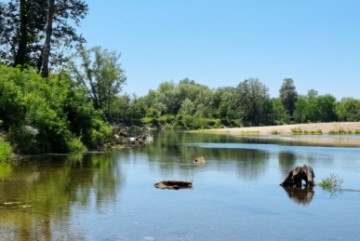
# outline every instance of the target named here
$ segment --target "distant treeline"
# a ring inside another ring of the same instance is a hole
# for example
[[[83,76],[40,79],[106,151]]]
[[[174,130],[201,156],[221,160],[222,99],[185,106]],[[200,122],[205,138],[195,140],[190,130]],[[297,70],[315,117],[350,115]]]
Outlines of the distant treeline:
[[[117,97],[116,101],[121,108],[115,108],[112,113],[112,121],[116,123],[122,122],[129,123],[149,123],[153,125],[169,129],[195,129],[200,128],[252,126],[275,125],[294,123],[327,122],[340,121],[360,121],[360,100],[352,98],[345,98],[338,101],[332,94],[319,95],[316,90],[309,90],[306,95],[298,95],[293,79],[285,78],[279,91],[279,97],[270,98],[267,87],[257,79],[250,78],[243,81],[234,87],[223,87],[216,89],[211,89],[192,80],[186,79],[182,80],[178,83],[166,82],[160,84],[157,90],[150,90],[147,95],[139,98],[126,95]]]

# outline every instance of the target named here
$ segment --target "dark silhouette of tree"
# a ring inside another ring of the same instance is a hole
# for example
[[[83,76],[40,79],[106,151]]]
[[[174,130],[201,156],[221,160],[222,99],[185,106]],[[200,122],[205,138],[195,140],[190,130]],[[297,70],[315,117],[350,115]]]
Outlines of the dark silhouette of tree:
[[[288,111],[290,118],[292,117],[295,110],[295,104],[297,100],[298,96],[297,92],[296,91],[296,87],[295,87],[293,79],[289,78],[285,78],[287,79],[284,79],[281,87],[279,93],[280,91],[280,98],[286,110]]]

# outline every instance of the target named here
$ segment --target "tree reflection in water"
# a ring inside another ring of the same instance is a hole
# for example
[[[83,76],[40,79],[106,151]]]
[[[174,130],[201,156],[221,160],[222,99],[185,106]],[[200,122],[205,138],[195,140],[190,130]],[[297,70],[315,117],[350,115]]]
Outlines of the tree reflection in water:
[[[85,235],[79,231],[75,230],[70,226],[69,221],[73,214],[71,210],[74,205],[86,207],[91,203],[95,203],[97,210],[106,201],[110,201],[116,199],[117,193],[123,182],[124,176],[116,162],[111,155],[101,154],[99,155],[94,154],[83,156],[44,156],[36,158],[6,167],[1,167],[0,178],[0,240],[85,240]]]
[[[283,187],[283,188],[286,192],[291,200],[298,204],[305,205],[309,205],[312,200],[314,195],[314,191],[313,188],[291,188]]]

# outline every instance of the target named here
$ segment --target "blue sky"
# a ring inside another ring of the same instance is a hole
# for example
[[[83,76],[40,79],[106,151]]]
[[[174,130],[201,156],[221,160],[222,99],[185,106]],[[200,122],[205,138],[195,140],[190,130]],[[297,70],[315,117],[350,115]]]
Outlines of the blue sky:
[[[298,94],[306,94],[309,89],[316,89],[320,95],[332,94],[339,100],[344,97],[360,98],[360,1],[354,0],[216,0],[112,0],[104,1],[87,0],[90,8],[89,15],[82,21],[80,31],[87,40],[87,46],[91,47],[99,45],[110,50],[114,50],[122,54],[120,61],[128,79],[122,91],[139,96],[146,95],[150,89],[157,89],[160,82],[171,81],[177,82],[186,77],[213,88],[238,85],[242,81],[248,78],[257,78],[268,87],[271,97],[277,97],[283,78],[293,78]]]

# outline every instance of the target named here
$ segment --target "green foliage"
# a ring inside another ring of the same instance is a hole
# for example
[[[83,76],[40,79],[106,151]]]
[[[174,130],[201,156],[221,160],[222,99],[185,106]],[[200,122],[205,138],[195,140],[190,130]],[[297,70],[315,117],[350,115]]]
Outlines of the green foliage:
[[[25,154],[33,154],[51,152],[68,152],[70,151],[84,149],[79,142],[80,140],[89,148],[96,148],[107,142],[110,134],[108,126],[101,118],[101,114],[94,109],[91,103],[87,101],[86,93],[83,88],[71,80],[69,76],[66,72],[51,76],[46,80],[42,78],[33,70],[22,70],[10,67],[0,66],[0,117],[3,121],[3,127],[8,133],[8,139],[13,146],[15,152]]]
[[[3,122],[3,126],[7,131],[10,123],[17,123],[24,118],[24,110],[25,108],[23,103],[22,80],[23,76],[21,76],[21,72],[19,69],[11,68],[6,67],[0,64],[0,118]],[[24,81],[28,80],[26,78]]]
[[[336,113],[340,121],[360,121],[360,100],[359,100],[352,98],[345,98],[341,100],[336,107]]]
[[[274,123],[278,125],[281,125],[289,122],[289,116],[280,98],[273,98],[272,100],[271,98],[272,110],[271,118]]]
[[[330,130],[328,134],[333,135],[343,135],[352,134],[352,131],[350,130],[346,130],[342,128],[337,129],[339,130]]]
[[[88,6],[85,1],[80,0],[64,1],[33,0],[29,1],[10,0],[0,4],[0,58],[2,62],[12,66],[18,66],[25,68],[30,66],[36,68],[40,72],[45,50],[44,43],[48,38],[51,48],[51,53],[45,54],[50,57],[51,65],[57,67],[56,65],[64,63],[65,58],[64,53],[64,45],[66,48],[66,52],[76,47],[85,41],[83,37],[76,33],[76,26],[79,26],[80,21],[86,16],[88,10]],[[53,11],[48,11],[50,2],[54,4]],[[51,18],[51,24],[47,24],[48,22]]]
[[[88,96],[92,99],[95,109],[102,110],[105,115],[106,119],[110,121],[114,118],[112,112],[113,104],[117,95],[121,91],[122,87],[126,80],[126,77],[123,70],[118,62],[120,57],[116,52],[107,50],[98,46],[88,50],[84,49],[81,49],[78,54],[79,60],[74,59],[70,64],[72,74],[77,81],[87,90]]]
[[[292,129],[291,130],[292,134],[295,135],[299,135],[303,134],[303,130],[302,130],[299,128],[294,128]]]
[[[82,142],[80,138],[81,137],[71,137],[67,142],[67,147],[68,145],[69,152],[76,153],[83,153],[87,151],[87,149],[85,145]]]
[[[303,130],[300,128],[295,128],[291,129],[292,134],[295,135],[321,135],[323,134],[322,130],[318,129],[319,130],[313,130],[309,131],[307,130]]]
[[[299,96],[295,106],[295,110],[294,115],[295,121],[299,123],[310,122],[331,122],[337,120],[336,109],[336,99],[331,95],[325,95],[319,96],[315,90],[310,90],[307,96]]]
[[[334,191],[340,188],[343,182],[343,179],[342,179],[336,175],[332,173],[329,175],[331,176],[324,179],[319,183],[317,185],[321,187],[323,189],[327,191],[333,192]]]
[[[87,144],[92,148],[102,147],[106,144],[110,142],[111,130],[108,124],[105,122],[99,119],[92,119],[91,137],[91,143]]]
[[[28,154],[35,154],[41,152],[40,149],[38,138],[39,130],[31,126],[27,125],[13,125],[10,129],[8,134],[8,138],[13,144],[15,151],[19,153]]]
[[[271,123],[270,118],[272,110],[270,99],[268,92],[268,88],[257,79],[252,79],[250,78],[240,83],[237,87],[237,96],[236,101],[238,108],[239,113],[241,113],[240,118],[245,126],[259,125],[263,125]]]
[[[282,133],[280,131],[276,130],[272,130],[271,133],[271,135],[279,135]]]
[[[174,129],[210,128],[223,125],[231,127],[242,126],[279,125],[290,123],[329,122],[338,121],[338,112],[344,119],[350,109],[355,113],[358,108],[339,108],[335,98],[331,95],[319,95],[317,91],[311,89],[306,96],[298,96],[292,79],[285,79],[280,90],[280,97],[270,99],[267,87],[258,80],[250,78],[242,82],[236,87],[222,87],[212,91],[207,87],[188,79],[181,80],[178,84],[171,81],[161,83],[156,91],[150,90],[147,96],[141,97],[120,96],[118,105],[114,105],[113,113],[121,113],[115,121],[133,124],[138,120],[147,124]],[[294,132],[294,134],[322,134],[320,130],[308,131]],[[220,121],[213,122],[208,119],[215,119]]]
[[[0,139],[0,164],[2,163],[6,163],[10,162],[12,154],[12,149],[11,144],[1,138]]]

